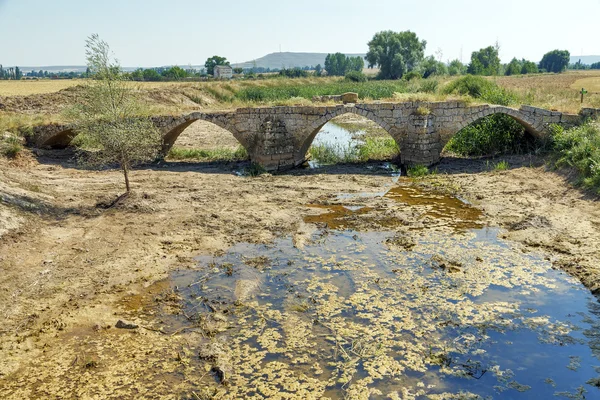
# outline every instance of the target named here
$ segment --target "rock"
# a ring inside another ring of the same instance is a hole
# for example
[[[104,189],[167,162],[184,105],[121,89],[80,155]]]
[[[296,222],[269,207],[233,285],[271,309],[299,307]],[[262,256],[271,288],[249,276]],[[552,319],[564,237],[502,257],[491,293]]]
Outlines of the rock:
[[[358,95],[357,93],[349,92],[347,93],[342,94],[341,99],[344,104],[351,103],[357,103],[358,101]]]
[[[136,329],[139,327],[136,324],[128,322],[121,320],[120,320],[116,323],[115,327],[121,329]]]

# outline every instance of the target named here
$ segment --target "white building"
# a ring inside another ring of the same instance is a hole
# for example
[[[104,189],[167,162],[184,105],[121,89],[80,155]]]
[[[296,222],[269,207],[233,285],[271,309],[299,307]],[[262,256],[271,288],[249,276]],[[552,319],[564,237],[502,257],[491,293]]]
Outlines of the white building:
[[[216,78],[229,79],[233,77],[233,70],[231,66],[227,65],[218,65],[214,67],[214,77]]]

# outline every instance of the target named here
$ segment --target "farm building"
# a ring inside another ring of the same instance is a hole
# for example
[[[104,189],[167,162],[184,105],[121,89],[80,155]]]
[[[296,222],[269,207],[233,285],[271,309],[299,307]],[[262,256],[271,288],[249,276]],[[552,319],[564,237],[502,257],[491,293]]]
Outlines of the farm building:
[[[217,78],[223,78],[228,79],[233,77],[233,70],[231,66],[227,65],[218,65],[214,67],[214,77]]]

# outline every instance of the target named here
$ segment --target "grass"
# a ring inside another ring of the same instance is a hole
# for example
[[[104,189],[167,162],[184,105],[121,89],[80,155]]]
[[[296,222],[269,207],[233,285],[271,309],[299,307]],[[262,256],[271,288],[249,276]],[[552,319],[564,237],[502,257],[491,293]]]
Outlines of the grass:
[[[337,144],[320,144],[312,146],[309,151],[311,158],[321,165],[327,165],[341,163],[354,163],[370,161],[382,161],[391,160],[398,156],[399,152],[399,148],[394,139],[390,137],[368,137],[363,140],[365,141],[355,146],[352,145],[344,146]]]
[[[236,149],[227,148],[207,149],[193,149],[174,147],[170,150],[167,157],[173,160],[188,160],[211,161],[223,161],[227,162],[248,160],[249,156],[245,148],[239,145]]]
[[[11,135],[6,137],[0,137],[0,155],[1,155],[7,158],[13,158],[17,156],[21,152],[23,148],[19,137]]]
[[[569,167],[575,169],[578,175],[577,183],[585,188],[600,194],[600,122],[591,122],[584,125],[566,130],[556,126],[553,129],[552,142],[553,162],[556,167]]]
[[[493,166],[493,170],[496,171],[505,171],[509,169],[509,164],[508,162],[503,160],[497,163]]]
[[[50,124],[61,121],[60,116],[47,114],[24,114],[9,112],[0,112],[0,134],[4,132],[10,132],[22,136],[29,134],[34,126]]]
[[[407,175],[410,177],[414,178],[418,178],[430,175],[434,175],[438,172],[434,170],[430,171],[428,167],[421,165],[415,165],[407,168]]]

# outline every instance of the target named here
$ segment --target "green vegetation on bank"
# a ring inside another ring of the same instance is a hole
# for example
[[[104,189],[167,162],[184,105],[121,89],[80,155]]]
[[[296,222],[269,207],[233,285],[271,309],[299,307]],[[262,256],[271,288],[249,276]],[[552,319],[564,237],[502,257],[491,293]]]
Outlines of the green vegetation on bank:
[[[264,102],[281,101],[296,97],[303,98],[311,100],[314,96],[335,95],[340,95],[347,92],[354,92],[358,93],[360,99],[376,99],[392,98],[395,93],[402,93],[406,92],[407,86],[405,81],[378,81],[356,82],[348,80],[342,81],[332,81],[320,83],[296,84],[289,84],[262,86],[249,86],[241,89],[233,94],[233,97],[239,100],[249,102]]]
[[[554,126],[552,138],[552,150],[554,158],[554,165],[559,168],[566,167],[574,168],[578,174],[578,183],[584,187],[593,190],[600,195],[600,122],[590,122],[584,125],[566,130],[563,129],[559,126]]]
[[[398,156],[400,150],[394,139],[390,137],[366,137],[362,142],[355,146],[352,145],[344,146],[332,144],[319,144],[313,145],[310,149],[310,155],[313,160],[320,164],[325,165],[340,163],[353,163],[371,161],[388,161],[392,160]]]

